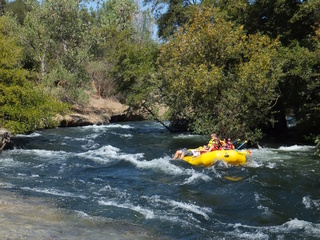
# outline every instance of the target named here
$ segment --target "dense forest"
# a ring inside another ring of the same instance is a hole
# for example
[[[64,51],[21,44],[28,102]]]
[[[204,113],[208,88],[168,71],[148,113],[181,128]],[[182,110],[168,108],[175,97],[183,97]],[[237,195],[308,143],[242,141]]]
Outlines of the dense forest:
[[[74,104],[85,105],[94,86],[102,98],[113,97],[135,109],[146,108],[155,118],[170,120],[172,128],[177,127],[197,133],[215,132],[219,135],[256,141],[265,134],[280,136],[288,134],[286,117],[293,117],[297,122],[291,131],[303,141],[316,144],[320,156],[320,1],[316,0],[162,0],[146,0],[142,3],[132,0],[108,0],[95,2],[95,8],[87,8],[91,1],[69,0],[18,0],[12,1],[0,0],[0,116],[1,126],[15,133],[26,133],[43,128],[57,126],[54,117],[57,113],[67,113]],[[166,114],[158,115],[159,107],[167,109]],[[158,36],[154,37],[155,25]]]

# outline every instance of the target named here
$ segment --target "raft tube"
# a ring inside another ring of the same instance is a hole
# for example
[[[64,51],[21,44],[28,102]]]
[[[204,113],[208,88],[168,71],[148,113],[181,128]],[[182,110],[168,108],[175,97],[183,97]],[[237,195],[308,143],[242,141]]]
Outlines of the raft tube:
[[[200,166],[202,165],[206,167],[210,167],[218,161],[224,161],[229,164],[234,165],[242,165],[246,163],[246,156],[250,155],[251,154],[250,150],[240,150],[242,151],[234,150],[217,150],[215,151],[208,152],[195,157],[191,156],[184,156],[183,160],[191,164],[196,166]]]

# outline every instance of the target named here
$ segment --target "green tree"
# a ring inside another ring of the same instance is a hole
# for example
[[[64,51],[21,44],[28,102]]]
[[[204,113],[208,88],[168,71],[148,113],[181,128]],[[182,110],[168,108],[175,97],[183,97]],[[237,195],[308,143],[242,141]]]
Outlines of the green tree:
[[[46,71],[46,67],[48,60],[49,50],[51,46],[51,37],[49,32],[47,28],[48,28],[49,23],[43,12],[43,9],[38,2],[32,1],[28,3],[31,10],[26,16],[24,23],[23,34],[23,43],[26,48],[27,54],[33,60],[33,69],[41,73],[41,78],[45,77]]]
[[[23,25],[24,19],[26,15],[29,10],[27,5],[24,0],[14,0],[16,1],[11,1],[7,3],[6,7],[6,11],[10,11],[15,15],[18,20],[18,22],[22,25]]]
[[[85,69],[90,57],[89,52],[93,44],[93,40],[89,33],[91,27],[90,22],[85,21],[88,13],[82,4],[80,0],[73,0],[67,1],[61,0],[57,1],[49,0],[44,0],[41,5],[33,1],[29,2],[31,10],[26,17],[25,24],[25,31],[26,33],[25,44],[33,50],[30,53],[35,63],[37,70],[41,72],[41,78],[47,87],[51,88],[62,100],[72,103],[81,102],[86,98],[85,90],[90,86],[89,77]],[[58,88],[55,87],[55,83],[60,83]]]
[[[0,115],[1,127],[6,128],[14,133],[28,133],[40,128],[51,127],[58,125],[53,118],[57,112],[62,112],[66,105],[60,103],[46,94],[43,89],[35,87],[29,82],[27,80],[29,73],[21,67],[22,54],[23,50],[18,44],[17,37],[12,30],[13,22],[14,20],[8,16],[2,16],[0,19],[0,97]]]
[[[109,1],[103,2],[102,6],[98,11],[99,16],[101,24],[108,27],[113,26],[117,26],[115,27],[119,30],[130,30],[130,28],[133,28],[133,19],[135,14],[136,14],[138,6],[135,4],[133,0],[111,0]]]
[[[150,15],[146,11],[142,11],[136,3],[132,0],[123,0],[119,1],[109,1],[103,4],[101,9],[97,11],[97,23],[96,27],[93,31],[97,44],[94,50],[95,55],[99,61],[95,63],[95,66],[100,66],[96,71],[91,73],[93,75],[104,75],[104,81],[94,81],[100,90],[105,87],[114,87],[113,94],[118,93],[119,99],[131,106],[139,106],[146,98],[150,91],[149,79],[155,70],[155,57],[157,53],[157,46],[151,38],[152,20]],[[102,65],[108,71],[103,73]],[[110,92],[110,90],[104,90],[104,92]]]
[[[196,8],[196,6],[203,1],[189,0],[162,0],[158,1],[150,0],[144,0],[144,4],[151,4],[155,17],[157,21],[158,29],[158,36],[161,38],[166,39],[174,34],[177,29],[182,26],[188,22],[192,13]]]
[[[314,50],[310,50],[306,47],[302,47],[298,44],[289,48],[284,48],[279,51],[280,58],[284,59],[283,70],[283,75],[281,78],[281,83],[279,86],[282,92],[285,107],[287,115],[293,115],[297,120],[297,132],[299,136],[303,136],[307,139],[314,140],[315,135],[320,134],[320,130],[318,126],[320,119],[320,59],[320,44],[318,43]]]
[[[279,38],[282,44],[287,46],[291,44],[292,41],[297,41],[301,43],[308,44],[310,38],[313,34],[314,30],[314,24],[319,21],[319,11],[320,3],[316,0],[305,0],[301,1],[289,0],[257,0],[253,1],[243,0],[222,0],[218,1],[212,0],[203,1],[203,4],[212,4],[220,8],[222,12],[224,12],[226,18],[238,24],[243,25],[245,30],[250,34],[253,34],[258,32],[265,34],[274,39]]]
[[[160,93],[165,104],[170,107],[169,118],[174,121],[183,119],[188,122],[191,131],[206,133],[213,131],[223,136],[242,137],[253,140],[260,134],[259,125],[267,122],[267,116],[279,95],[276,89],[280,68],[274,57],[279,43],[271,41],[268,37],[259,35],[246,35],[242,28],[236,26],[220,17],[217,11],[211,8],[203,8],[194,15],[191,23],[180,29],[178,33],[166,44],[161,47],[160,53],[158,75],[161,82]]]
[[[1,16],[5,13],[6,9],[6,3],[7,5],[6,0],[0,0],[0,16]]]

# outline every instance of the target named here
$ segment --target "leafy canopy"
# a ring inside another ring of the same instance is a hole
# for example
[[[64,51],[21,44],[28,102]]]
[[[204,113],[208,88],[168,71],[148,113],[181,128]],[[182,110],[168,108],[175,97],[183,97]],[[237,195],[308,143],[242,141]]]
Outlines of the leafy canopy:
[[[67,107],[65,105],[48,96],[41,88],[34,87],[27,79],[29,73],[25,70],[21,68],[22,52],[23,49],[17,44],[17,40],[15,36],[12,32],[13,19],[8,16],[2,16],[0,19],[0,120],[1,126],[15,133],[28,133],[40,128],[57,126],[57,124],[53,119],[56,113],[61,112]]]
[[[280,71],[279,66],[274,58],[278,44],[277,42],[272,42],[268,37],[259,35],[246,35],[241,26],[236,26],[220,17],[218,12],[212,8],[204,8],[199,10],[193,16],[192,21],[183,28],[180,28],[178,32],[168,43],[163,45],[160,52],[158,76],[161,81],[160,92],[163,97],[164,103],[170,107],[170,119],[174,121],[184,119],[189,123],[189,129],[199,133],[218,132],[221,136],[244,137],[252,140],[259,135],[259,124],[266,123],[268,114],[279,94],[276,90],[278,76]]]

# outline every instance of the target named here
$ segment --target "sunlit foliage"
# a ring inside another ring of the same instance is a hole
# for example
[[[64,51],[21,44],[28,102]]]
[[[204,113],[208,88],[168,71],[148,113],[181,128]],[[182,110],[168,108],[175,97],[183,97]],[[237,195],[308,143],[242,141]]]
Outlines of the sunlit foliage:
[[[90,23],[84,21],[86,12],[82,10],[81,0],[71,0],[67,1],[61,0],[45,0],[40,4],[33,1],[28,2],[31,11],[27,15],[24,24],[25,35],[24,44],[29,47],[29,55],[33,58],[35,70],[41,73],[39,77],[47,88],[51,88],[61,100],[71,103],[83,103],[86,99],[84,91],[90,86],[89,77],[84,68],[87,64],[90,56],[88,54],[91,47],[93,39],[89,33]],[[60,83],[58,88],[55,87]]]
[[[18,45],[16,36],[13,34],[11,26],[14,25],[14,19],[12,19],[8,16],[2,16],[0,19],[0,125],[14,133],[26,133],[31,132],[37,129],[56,126],[57,122],[54,121],[55,114],[67,109],[67,106],[48,96],[42,89],[35,86],[26,80],[29,74],[29,73],[21,67],[21,62],[23,49]]]
[[[102,5],[101,9],[98,10],[98,22],[96,27],[93,32],[98,42],[96,52],[108,73],[104,75],[105,80],[104,83],[109,82],[112,78],[114,85],[114,92],[120,95],[119,99],[133,107],[140,107],[147,97],[154,85],[150,84],[151,76],[155,70],[155,57],[157,53],[158,45],[151,40],[151,32],[152,24],[150,15],[143,11],[135,4],[133,0],[122,0],[120,1],[109,1]],[[100,72],[97,67],[96,73],[103,72],[100,67]],[[99,82],[97,85],[102,86],[103,82]],[[96,62],[96,66],[100,65]]]
[[[197,132],[208,132],[213,131],[225,136],[235,136],[253,139],[259,134],[258,125],[266,122],[268,113],[276,101],[279,94],[276,90],[278,76],[280,71],[279,66],[274,58],[277,47],[277,43],[264,36],[254,35],[247,36],[243,31],[242,27],[236,26],[220,17],[213,8],[201,9],[194,16],[191,23],[180,29],[178,33],[166,44],[162,45],[159,63],[159,77],[162,82],[160,89],[164,101],[170,108],[170,116],[172,120],[186,119],[189,123],[189,128]]]

